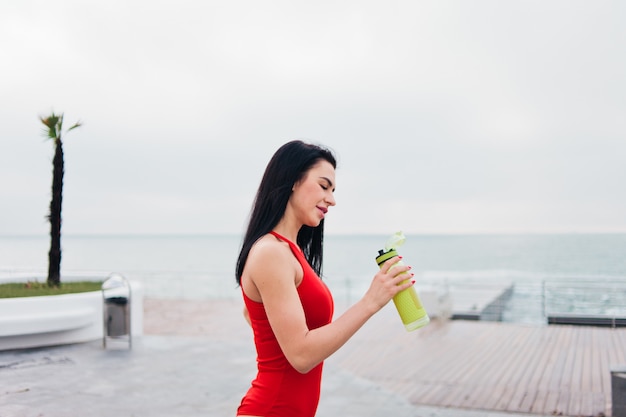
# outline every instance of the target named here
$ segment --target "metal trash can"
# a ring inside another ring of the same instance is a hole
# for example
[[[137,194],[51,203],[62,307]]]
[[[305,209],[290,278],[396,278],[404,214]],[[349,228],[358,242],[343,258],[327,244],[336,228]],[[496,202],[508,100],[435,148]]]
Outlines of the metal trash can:
[[[115,273],[109,276],[103,283],[102,287],[103,301],[103,322],[104,326],[103,339],[103,346],[107,348],[107,339],[111,339],[127,341],[129,349],[132,345],[131,320],[131,289],[130,284],[126,278],[119,274]]]
[[[612,417],[626,417],[626,365],[619,365],[617,366],[611,366],[611,379],[612,401]]]

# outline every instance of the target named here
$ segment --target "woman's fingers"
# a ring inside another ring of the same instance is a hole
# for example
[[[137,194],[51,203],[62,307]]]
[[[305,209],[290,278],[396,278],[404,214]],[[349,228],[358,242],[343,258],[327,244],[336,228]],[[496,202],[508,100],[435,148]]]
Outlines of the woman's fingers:
[[[368,291],[368,297],[375,301],[376,305],[381,308],[386,304],[398,293],[412,286],[415,282],[413,278],[414,274],[410,272],[411,267],[403,264],[397,265],[401,258],[400,256],[392,257],[382,265]]]
[[[387,274],[393,266],[399,262],[402,258],[401,256],[394,256],[383,263],[382,267],[379,269],[385,274]]]
[[[381,272],[386,275],[388,274],[394,277],[409,271],[413,267],[402,264],[403,265],[398,265],[398,263],[401,259],[401,256],[396,256],[391,258],[384,263],[381,268]]]

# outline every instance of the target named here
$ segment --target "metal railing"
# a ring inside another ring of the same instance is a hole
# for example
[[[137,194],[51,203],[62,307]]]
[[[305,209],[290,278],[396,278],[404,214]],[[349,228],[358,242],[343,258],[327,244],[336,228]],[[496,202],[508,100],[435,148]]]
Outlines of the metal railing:
[[[620,278],[574,279],[548,279],[542,282],[542,311],[547,320],[548,324],[570,324],[604,326],[613,328],[626,326],[626,279]]]
[[[452,314],[460,313],[478,320],[492,320],[540,325],[553,324],[582,324],[615,327],[626,327],[626,277],[601,277],[595,278],[575,277],[553,278],[508,276],[504,274],[476,275],[472,277],[455,277],[442,273],[435,276],[420,277],[415,288],[427,298],[426,292],[436,296],[442,309],[447,309],[446,300],[450,299]],[[196,299],[227,298],[239,298],[241,294],[233,278],[225,273],[201,271],[126,271],[128,279],[142,282],[145,297]],[[333,293],[336,303],[347,306],[355,302],[365,293],[370,282],[370,277],[358,277],[340,276],[325,280]],[[0,274],[0,281],[4,278],[23,280],[45,280],[44,271],[26,270],[2,270]],[[67,281],[86,277],[103,278],[107,274],[101,271],[66,271],[62,278]]]

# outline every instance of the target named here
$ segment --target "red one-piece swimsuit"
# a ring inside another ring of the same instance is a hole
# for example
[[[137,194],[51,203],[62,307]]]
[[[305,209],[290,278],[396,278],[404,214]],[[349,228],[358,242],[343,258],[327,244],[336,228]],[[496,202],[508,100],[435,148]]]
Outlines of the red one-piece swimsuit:
[[[244,302],[249,313],[257,354],[258,373],[240,404],[237,414],[270,417],[314,417],[319,402],[323,362],[305,374],[301,374],[290,365],[282,351],[270,325],[263,304],[249,299],[242,290]],[[303,278],[297,289],[304,311],[308,328],[315,329],[331,322],[334,308],[333,300],[330,291],[313,270],[297,245],[275,232],[270,232],[277,238],[288,243],[303,270]]]

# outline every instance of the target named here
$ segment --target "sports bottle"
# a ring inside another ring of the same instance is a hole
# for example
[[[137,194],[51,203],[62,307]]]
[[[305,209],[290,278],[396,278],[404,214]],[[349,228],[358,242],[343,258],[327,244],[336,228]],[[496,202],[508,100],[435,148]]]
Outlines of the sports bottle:
[[[395,295],[393,301],[404,325],[407,331],[412,331],[424,326],[429,323],[430,319],[427,313],[423,307],[415,288],[412,286]],[[398,255],[396,248],[404,243],[405,238],[401,231],[391,236],[387,242],[384,249],[379,251],[376,261],[380,268],[387,260]],[[401,260],[394,265],[396,266],[405,265]]]

